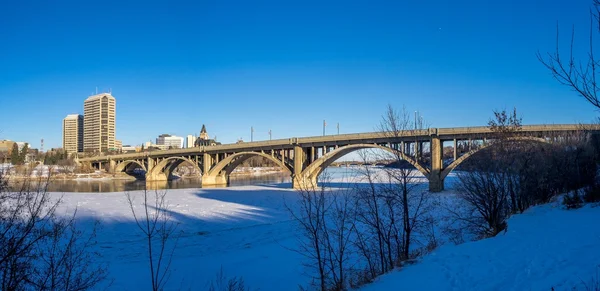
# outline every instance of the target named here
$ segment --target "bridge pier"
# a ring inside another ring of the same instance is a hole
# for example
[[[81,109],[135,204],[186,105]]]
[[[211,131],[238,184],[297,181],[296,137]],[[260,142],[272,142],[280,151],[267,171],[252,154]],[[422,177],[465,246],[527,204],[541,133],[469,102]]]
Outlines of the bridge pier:
[[[432,135],[431,138],[430,148],[431,152],[431,170],[428,176],[429,184],[429,192],[439,192],[444,190],[444,179],[442,178],[443,160],[442,161],[443,154],[443,150],[442,143],[438,135]]]
[[[207,175],[202,175],[202,179],[201,184],[202,182],[202,187],[209,186],[228,186],[229,184],[229,176],[224,174],[220,174],[215,176]]]
[[[148,171],[146,174],[145,179],[146,177],[146,181],[166,181],[168,180],[168,176],[164,173],[156,173],[153,171]]]
[[[117,165],[116,161],[115,161],[111,159],[110,161],[109,159],[109,167],[108,172],[112,174],[116,173],[115,172],[116,166]]]
[[[318,187],[317,179],[313,178],[305,177],[301,175],[293,175],[292,178],[292,188],[296,190],[310,190],[317,189]]]

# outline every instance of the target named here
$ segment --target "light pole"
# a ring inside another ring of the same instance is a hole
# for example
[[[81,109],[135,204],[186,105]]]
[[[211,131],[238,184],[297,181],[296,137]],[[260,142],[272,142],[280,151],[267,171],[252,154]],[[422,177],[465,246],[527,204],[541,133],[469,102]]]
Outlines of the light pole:
[[[272,140],[272,133],[271,128],[268,133],[269,133],[269,140]]]
[[[251,143],[253,140],[253,134],[254,130],[252,126],[251,127]]]
[[[416,130],[418,128],[417,125],[417,117],[418,113],[416,110],[414,113],[414,129]]]
[[[323,136],[325,136],[326,121],[324,119],[323,122]]]
[[[338,121],[337,126],[337,133],[339,136],[339,132],[340,126]]]

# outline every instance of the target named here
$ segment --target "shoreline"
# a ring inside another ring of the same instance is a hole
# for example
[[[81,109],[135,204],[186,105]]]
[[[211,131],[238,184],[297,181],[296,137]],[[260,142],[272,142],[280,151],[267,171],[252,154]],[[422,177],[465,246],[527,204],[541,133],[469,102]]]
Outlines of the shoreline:
[[[131,176],[124,173],[112,174],[101,172],[95,172],[97,173],[73,174],[63,174],[65,173],[54,174],[50,177],[50,181],[56,180],[63,181],[101,181],[124,180],[124,181],[131,180],[138,180],[135,176]],[[252,168],[242,168],[234,170],[230,175],[233,177],[262,176],[284,173],[284,171],[277,167],[254,167]],[[7,174],[6,178],[10,180],[23,181],[23,180],[32,179],[36,180],[40,179],[44,180],[48,179],[48,175],[29,175],[29,176],[18,174]],[[200,175],[183,175],[177,177],[180,179],[188,179],[201,178]]]

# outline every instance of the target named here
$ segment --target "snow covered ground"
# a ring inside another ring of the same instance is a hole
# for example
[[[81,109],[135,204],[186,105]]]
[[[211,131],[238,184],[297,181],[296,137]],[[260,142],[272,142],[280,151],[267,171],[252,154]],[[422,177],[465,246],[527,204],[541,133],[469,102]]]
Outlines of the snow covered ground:
[[[295,206],[296,194],[288,183],[274,185],[246,186],[212,189],[186,189],[168,190],[167,198],[172,217],[178,221],[183,232],[174,255],[171,277],[166,290],[192,289],[202,291],[222,267],[226,276],[242,276],[251,290],[297,290],[299,285],[305,286],[310,282],[302,266],[303,256],[293,251],[297,243],[296,230],[285,205]],[[574,211],[567,211],[556,205],[546,205],[531,209],[524,214],[510,218],[508,232],[495,238],[455,246],[447,244],[439,248],[416,264],[383,276],[364,290],[518,290],[567,290],[591,279],[600,263],[600,228],[597,223],[600,209],[588,207]],[[109,263],[110,290],[136,290],[149,288],[149,275],[144,241],[135,225],[124,192],[108,193],[52,193],[57,197],[61,196],[64,202],[58,212],[68,215],[76,206],[79,225],[89,229],[96,219],[102,224],[97,237],[103,261]],[[433,196],[439,203],[457,203],[452,190],[453,177],[448,178],[446,185],[450,190]],[[349,172],[340,172],[333,177],[332,182],[341,182],[353,174]],[[142,192],[134,191],[135,200],[139,207]]]
[[[375,283],[365,286],[362,290],[547,290],[597,290],[586,288],[597,278],[600,266],[600,226],[598,222],[600,215],[600,207],[587,206],[578,210],[565,210],[557,203],[532,208],[520,215],[516,215],[509,219],[507,232],[492,238],[457,245],[445,245],[426,256],[418,263],[380,277]]]

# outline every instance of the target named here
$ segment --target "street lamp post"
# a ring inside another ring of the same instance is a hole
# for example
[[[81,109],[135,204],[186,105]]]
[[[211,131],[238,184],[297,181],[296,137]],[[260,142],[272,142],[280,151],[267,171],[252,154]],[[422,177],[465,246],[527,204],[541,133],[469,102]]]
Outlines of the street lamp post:
[[[252,126],[251,127],[251,143],[253,140],[253,134],[254,130]]]
[[[272,133],[271,128],[268,133],[269,133],[269,140],[272,140]]]

